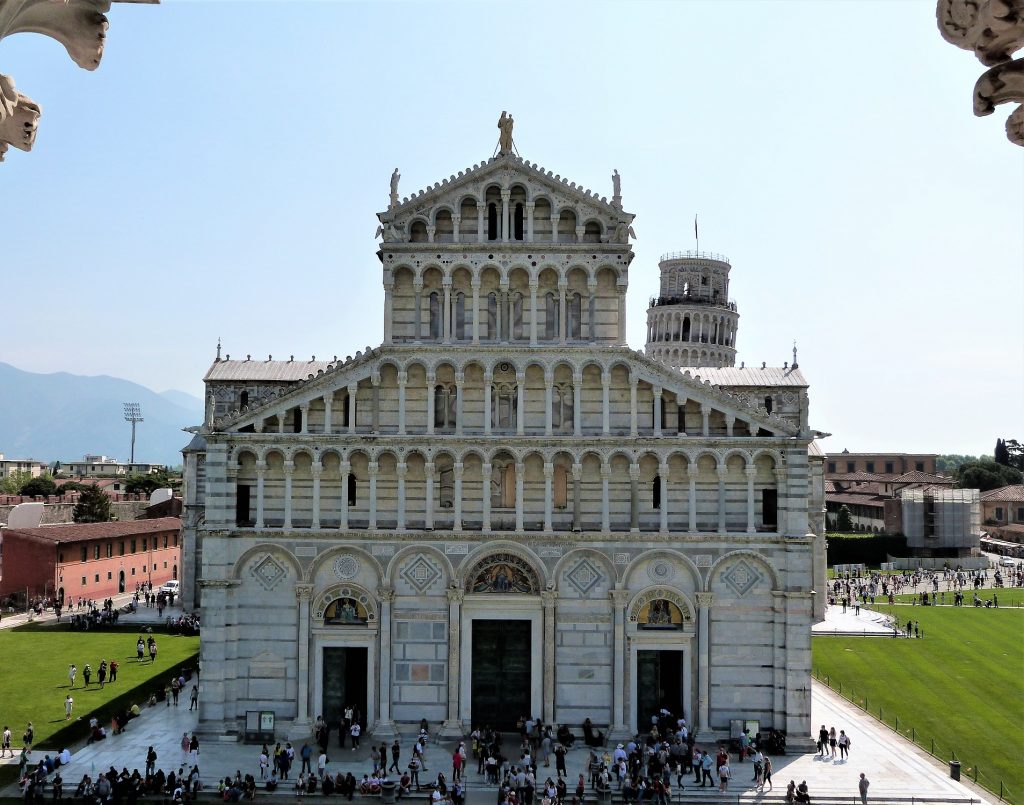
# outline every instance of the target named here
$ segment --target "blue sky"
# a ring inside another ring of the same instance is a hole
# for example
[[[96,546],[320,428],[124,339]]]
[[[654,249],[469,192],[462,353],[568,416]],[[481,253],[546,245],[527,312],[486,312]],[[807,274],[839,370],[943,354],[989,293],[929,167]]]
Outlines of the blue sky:
[[[383,295],[373,233],[397,165],[403,196],[492,156],[502,108],[516,116],[515,142],[524,157],[608,196],[613,167],[621,172],[624,207],[637,215],[628,309],[630,345],[643,348],[646,301],[656,291],[660,253],[693,247],[693,216],[700,215],[701,246],[732,258],[732,293],[740,305],[739,358],[749,364],[789,361],[794,338],[812,388],[812,426],[833,433],[826,449],[990,453],[997,436],[1024,438],[1024,152],[1004,139],[1005,107],[989,118],[974,118],[970,98],[982,64],[939,37],[934,2],[427,3],[171,2],[158,6],[114,4],[103,63],[94,74],[77,68],[54,40],[23,34],[0,41],[0,69],[44,108],[35,151],[10,151],[0,170],[0,201],[7,236],[0,257],[3,360],[27,370],[109,374],[198,395],[219,336],[232,356],[347,355],[381,340]]]

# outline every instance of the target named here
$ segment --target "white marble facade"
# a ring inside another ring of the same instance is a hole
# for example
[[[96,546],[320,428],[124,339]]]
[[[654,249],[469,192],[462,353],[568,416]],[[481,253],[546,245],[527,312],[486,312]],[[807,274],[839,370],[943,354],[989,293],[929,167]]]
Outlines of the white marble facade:
[[[704,733],[726,734],[731,718],[752,719],[799,737],[810,734],[810,630],[823,573],[822,459],[807,423],[807,385],[798,370],[677,369],[625,346],[624,298],[632,255],[627,214],[617,194],[611,202],[506,152],[392,205],[379,215],[385,303],[383,344],[331,361],[216,360],[207,375],[207,421],[186,451],[185,598],[202,607],[203,724],[213,732],[240,727],[247,710],[270,709],[298,735],[324,710],[340,678],[377,736],[424,717],[449,733],[464,732],[488,710],[487,674],[504,679],[498,697],[547,721],[578,725],[587,717],[621,735],[647,722],[656,698],[670,702]]]

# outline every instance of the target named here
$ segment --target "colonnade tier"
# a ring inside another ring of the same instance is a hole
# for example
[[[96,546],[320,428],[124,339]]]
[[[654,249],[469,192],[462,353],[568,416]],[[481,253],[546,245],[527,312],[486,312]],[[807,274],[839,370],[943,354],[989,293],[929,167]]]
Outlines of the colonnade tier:
[[[661,344],[647,344],[646,354],[674,367],[713,367],[718,368],[735,366],[736,351],[728,348],[716,348],[694,349],[674,347]]]
[[[502,446],[486,453],[474,448],[454,450],[327,448],[236,445],[230,457],[227,480],[236,500],[236,528],[381,528],[521,531],[543,530],[716,533],[778,531],[778,500],[785,495],[787,480],[780,451],[764,448],[751,451],[736,449],[629,453],[621,449],[571,452],[554,448],[514,453]]]
[[[649,308],[648,313],[647,344],[660,343],[684,342],[734,347],[739,317],[737,313],[717,310],[695,310],[686,306],[661,305]]]

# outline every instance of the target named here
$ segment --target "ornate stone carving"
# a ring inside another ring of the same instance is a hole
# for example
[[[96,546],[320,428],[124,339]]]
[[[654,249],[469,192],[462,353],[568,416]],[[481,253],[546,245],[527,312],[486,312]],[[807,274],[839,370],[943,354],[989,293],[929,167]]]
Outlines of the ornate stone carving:
[[[360,570],[360,564],[356,558],[350,554],[342,554],[336,558],[333,564],[333,570],[336,576],[342,580],[350,580],[356,577]]]
[[[638,596],[632,605],[629,615],[629,621],[646,625],[669,626],[679,626],[692,620],[692,613],[685,599],[675,591],[667,588],[653,588]]]
[[[299,583],[295,585],[295,595],[297,600],[309,600],[311,597],[314,589],[314,585],[305,583]]]
[[[732,564],[721,574],[722,581],[739,597],[745,597],[751,590],[765,579],[764,575],[755,567],[745,559],[741,558]]]
[[[979,116],[990,115],[998,104],[1010,102],[1024,102],[1024,59],[1012,60],[1012,55],[1024,46],[1024,8],[1019,0],[939,0],[937,7],[937,19],[940,33],[948,42],[966,50],[971,50],[982,63],[991,68],[982,75],[976,83],[974,91],[974,113]],[[1010,115],[1006,123],[1007,137],[1016,144],[1024,146],[1024,106],[1018,106]]]
[[[533,568],[522,557],[509,553],[497,553],[489,556],[477,564],[468,577],[467,592],[478,593],[484,592],[536,594],[539,590],[539,581]]]
[[[399,574],[404,581],[417,592],[422,594],[443,578],[443,572],[437,564],[423,554],[418,554],[405,564]]]
[[[566,581],[584,598],[606,579],[599,566],[588,558],[584,557],[571,569],[565,575]]]
[[[504,154],[511,153],[513,149],[513,139],[512,135],[514,123],[514,118],[505,111],[502,112],[497,125],[500,131],[499,140],[499,153]]]
[[[701,608],[710,608],[714,602],[714,594],[710,592],[697,592],[694,596],[697,606]]]
[[[399,199],[398,187],[401,176],[397,167],[394,170],[390,180],[390,192],[389,209],[398,205]]]
[[[253,566],[250,572],[267,590],[273,590],[288,574],[287,568],[271,554],[268,554]]]
[[[659,559],[649,563],[647,567],[647,574],[653,583],[667,583],[673,580],[676,574],[676,568],[669,562],[663,559]]]
[[[0,39],[16,33],[36,33],[48,36],[63,44],[70,58],[83,69],[95,70],[102,58],[108,25],[104,12],[109,10],[113,0],[4,0],[0,5]],[[0,74],[0,162],[10,144],[24,151],[30,151],[34,143],[37,124],[41,111],[40,106],[27,97],[15,91],[13,79]],[[160,0],[131,0],[135,2],[156,3]]]

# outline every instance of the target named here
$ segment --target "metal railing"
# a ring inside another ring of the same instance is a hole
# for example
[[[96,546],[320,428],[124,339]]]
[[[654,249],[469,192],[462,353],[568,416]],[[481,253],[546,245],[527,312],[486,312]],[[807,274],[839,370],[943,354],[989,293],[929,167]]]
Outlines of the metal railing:
[[[720,307],[736,312],[738,303],[733,299],[724,299],[714,296],[697,293],[687,293],[678,295],[650,297],[649,308],[672,305],[704,305]]]
[[[710,252],[691,250],[680,251],[664,253],[660,258],[658,262],[663,262],[668,260],[685,259],[708,259],[726,263],[730,263],[728,257],[724,255]]]

